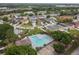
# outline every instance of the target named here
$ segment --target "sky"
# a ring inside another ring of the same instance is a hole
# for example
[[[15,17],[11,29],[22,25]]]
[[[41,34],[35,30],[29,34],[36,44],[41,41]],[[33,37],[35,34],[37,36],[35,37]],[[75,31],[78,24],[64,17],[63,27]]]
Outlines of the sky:
[[[0,3],[79,3],[79,0],[0,0]]]

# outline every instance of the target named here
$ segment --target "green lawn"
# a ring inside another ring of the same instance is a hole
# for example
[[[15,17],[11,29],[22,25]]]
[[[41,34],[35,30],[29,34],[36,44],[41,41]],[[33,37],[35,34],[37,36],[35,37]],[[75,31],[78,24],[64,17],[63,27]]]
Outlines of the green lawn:
[[[28,27],[32,27],[32,26],[31,22],[30,22],[26,24],[22,24],[21,26],[27,28]]]
[[[38,34],[40,34],[45,33],[43,31],[38,28],[33,28],[35,29],[26,29],[22,30],[24,31],[24,34],[22,35],[28,36]]]

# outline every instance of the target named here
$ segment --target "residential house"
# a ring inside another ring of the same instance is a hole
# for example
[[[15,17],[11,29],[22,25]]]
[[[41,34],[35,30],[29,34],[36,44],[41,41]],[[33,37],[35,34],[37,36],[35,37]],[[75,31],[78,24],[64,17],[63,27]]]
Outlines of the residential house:
[[[36,23],[37,17],[35,16],[30,16],[29,19],[33,26],[34,27],[36,27]]]
[[[57,23],[55,18],[47,18],[45,19],[48,23],[49,22],[52,24],[56,24]]]
[[[76,15],[78,22],[79,20],[79,14]]]
[[[10,21],[14,24],[19,23],[17,22],[21,22],[19,21],[23,19],[23,18],[24,17],[20,16],[15,15],[12,19],[12,21]]]
[[[64,20],[69,19],[73,19],[73,16],[58,16],[58,18]]]
[[[68,28],[79,28],[79,21],[75,22],[74,22],[68,26],[70,27]]]
[[[54,25],[51,24],[51,25],[44,26],[47,27],[45,28],[52,31],[56,31],[62,29],[64,29],[64,27],[56,24]]]
[[[48,15],[52,16],[59,16],[61,14],[59,13],[52,13]]]

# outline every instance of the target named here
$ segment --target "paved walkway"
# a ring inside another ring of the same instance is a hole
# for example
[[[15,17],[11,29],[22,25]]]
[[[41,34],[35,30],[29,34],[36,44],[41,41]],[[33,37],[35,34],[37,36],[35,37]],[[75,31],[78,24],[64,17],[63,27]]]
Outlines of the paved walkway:
[[[79,55],[79,47],[71,54],[72,55]]]
[[[0,47],[0,50],[4,50],[5,48],[6,47],[2,47],[1,49]]]

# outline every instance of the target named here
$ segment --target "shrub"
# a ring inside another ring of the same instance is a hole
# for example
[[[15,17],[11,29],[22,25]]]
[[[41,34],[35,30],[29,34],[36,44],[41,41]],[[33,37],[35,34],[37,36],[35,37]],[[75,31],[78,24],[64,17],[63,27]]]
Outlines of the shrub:
[[[36,55],[37,54],[36,50],[33,49],[30,45],[18,46],[14,45],[14,46],[9,47],[5,50],[5,54],[8,55]]]
[[[59,44],[54,44],[53,47],[57,53],[63,53],[65,49],[65,47],[61,44],[57,43]]]

